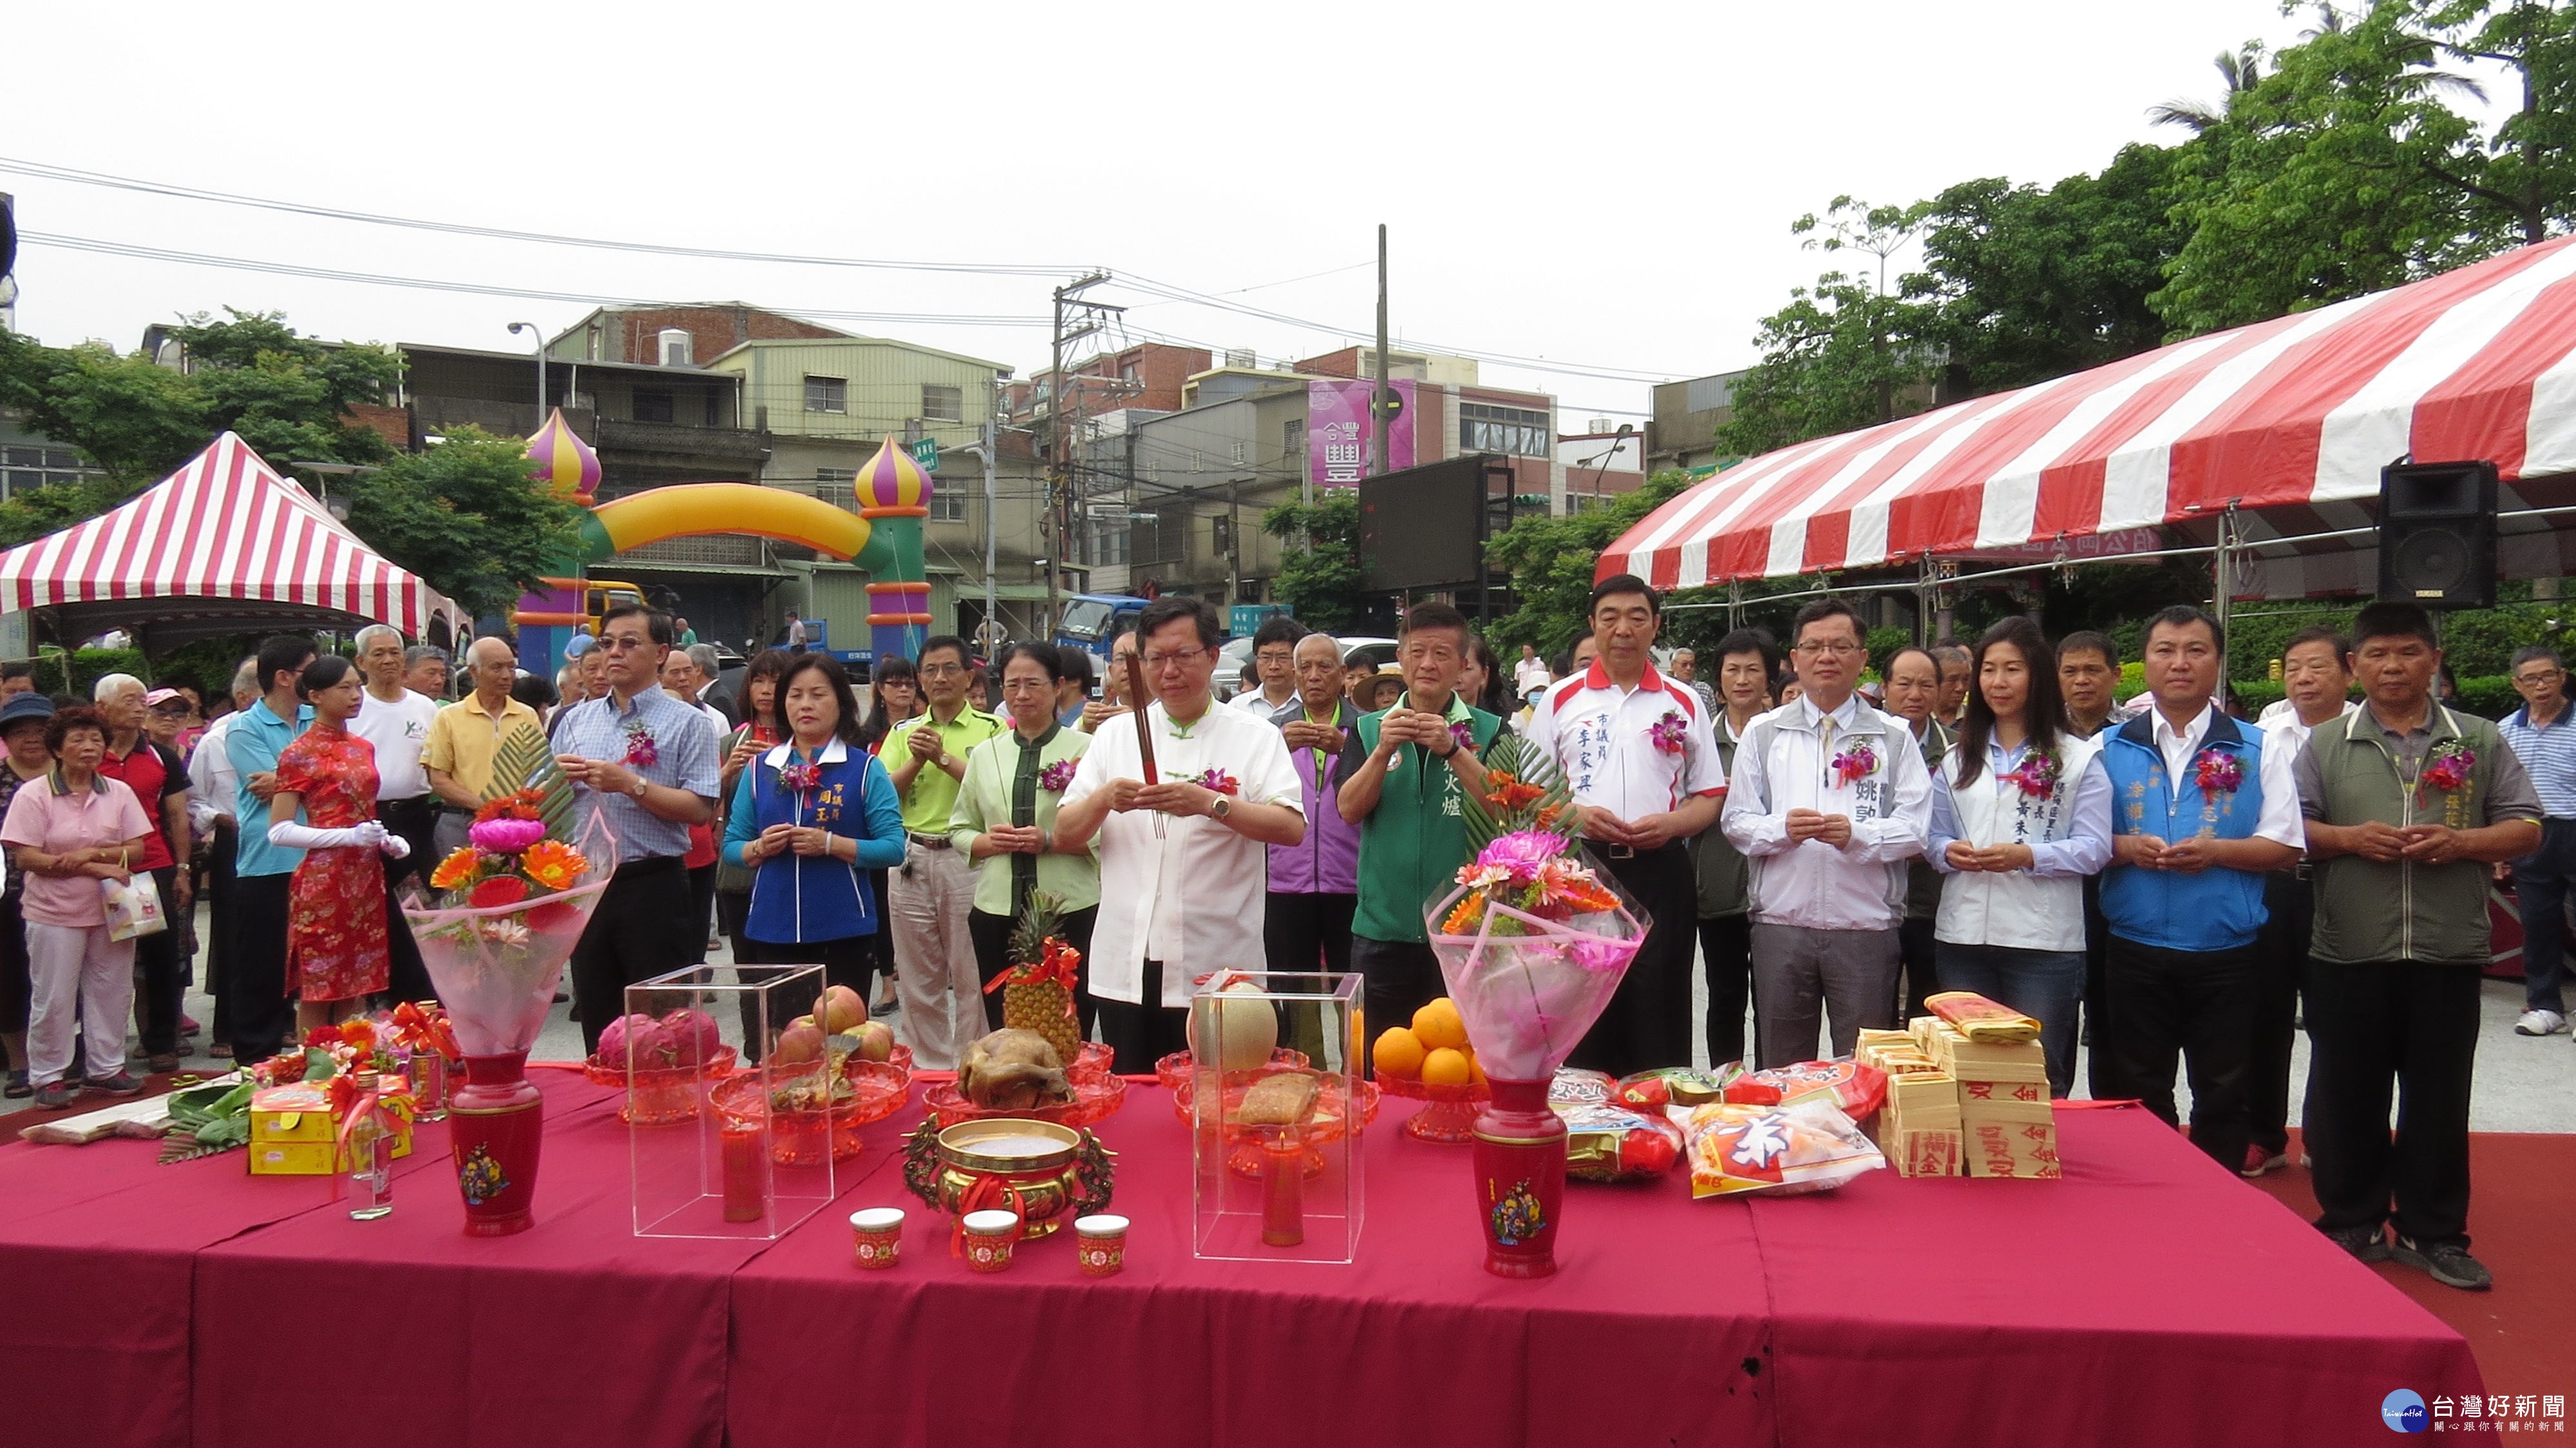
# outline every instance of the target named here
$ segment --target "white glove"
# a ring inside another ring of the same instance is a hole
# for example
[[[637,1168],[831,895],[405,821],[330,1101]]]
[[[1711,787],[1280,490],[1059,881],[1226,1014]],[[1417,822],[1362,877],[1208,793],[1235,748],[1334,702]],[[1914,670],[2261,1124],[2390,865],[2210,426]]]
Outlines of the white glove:
[[[407,859],[411,851],[407,840],[399,834],[386,831],[377,846],[389,857],[397,861]]]
[[[377,847],[386,836],[382,823],[371,820],[354,827],[331,829],[315,828],[289,819],[273,822],[268,833],[271,843],[284,847],[301,849]]]

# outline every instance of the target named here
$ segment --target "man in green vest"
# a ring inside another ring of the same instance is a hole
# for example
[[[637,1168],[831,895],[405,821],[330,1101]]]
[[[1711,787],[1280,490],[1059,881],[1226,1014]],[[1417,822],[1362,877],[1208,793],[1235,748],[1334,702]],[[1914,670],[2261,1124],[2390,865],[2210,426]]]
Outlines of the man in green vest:
[[[1500,717],[1471,707],[1455,692],[1471,636],[1465,615],[1445,604],[1424,603],[1409,610],[1399,652],[1408,692],[1391,708],[1358,718],[1335,773],[1343,779],[1335,802],[1343,819],[1360,827],[1351,963],[1365,979],[1365,1017],[1370,1033],[1410,1022],[1416,1009],[1445,993],[1437,960],[1427,942],[1424,909],[1454,886],[1454,875],[1470,858],[1461,801],[1464,790],[1483,790],[1485,775],[1478,757],[1502,729]]]
[[[2493,723],[2444,708],[2432,696],[2442,658],[2430,617],[2413,603],[2380,602],[2360,610],[2354,629],[2353,671],[2366,691],[2363,708],[2315,726],[2295,765],[2316,889],[2306,1013],[2312,1053],[2308,1139],[2322,1231],[2363,1262],[2393,1257],[2456,1289],[2486,1290],[2492,1274],[2467,1252],[2468,1119],[2483,967],[2490,961],[2487,892],[2491,866],[2535,849],[2543,808],[2525,771]],[[2398,1126],[2392,1143],[2388,1122],[2392,1079],[2399,1094]],[[2394,1249],[2382,1236],[2394,1199]]]

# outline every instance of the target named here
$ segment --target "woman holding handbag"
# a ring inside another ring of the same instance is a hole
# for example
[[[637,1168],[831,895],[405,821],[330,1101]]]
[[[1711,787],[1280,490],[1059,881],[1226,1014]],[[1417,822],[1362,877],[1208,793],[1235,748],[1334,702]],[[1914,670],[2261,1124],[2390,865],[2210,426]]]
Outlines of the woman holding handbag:
[[[26,1053],[38,1108],[55,1109],[72,1104],[82,1084],[113,1096],[139,1095],[143,1084],[124,1069],[124,1035],[134,990],[132,938],[117,939],[109,922],[106,891],[130,885],[150,828],[139,801],[125,784],[98,772],[107,748],[108,725],[93,708],[71,708],[53,716],[46,739],[58,762],[45,782],[16,790],[0,834],[24,883],[23,905],[32,990]],[[73,1038],[85,1021],[86,1082],[70,1077]]]
[[[298,996],[298,1026],[303,1032],[329,1023],[348,1001],[386,989],[389,975],[389,938],[382,856],[407,857],[408,844],[376,820],[375,797],[378,784],[373,745],[347,730],[365,697],[359,675],[347,658],[324,653],[305,668],[297,690],[314,711],[313,723],[279,754],[269,836],[272,843],[306,851],[290,883],[287,981]]]

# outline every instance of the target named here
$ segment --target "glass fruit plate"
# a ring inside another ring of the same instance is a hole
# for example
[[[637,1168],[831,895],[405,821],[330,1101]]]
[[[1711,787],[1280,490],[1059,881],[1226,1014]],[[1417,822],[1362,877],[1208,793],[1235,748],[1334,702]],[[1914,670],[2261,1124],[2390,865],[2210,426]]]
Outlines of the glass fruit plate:
[[[1124,1078],[1101,1070],[1097,1072],[1067,1073],[1076,1097],[1069,1103],[1020,1109],[984,1108],[967,1101],[953,1079],[936,1081],[927,1088],[924,1099],[942,1129],[965,1122],[997,1118],[1014,1118],[1042,1121],[1077,1129],[1099,1122],[1122,1107],[1128,1084]]]
[[[1155,1063],[1156,1080],[1165,1090],[1178,1093],[1194,1078],[1195,1060],[1192,1052],[1186,1050],[1168,1054]],[[1282,1046],[1273,1050],[1263,1068],[1255,1068],[1255,1072],[1239,1072],[1233,1074],[1247,1082],[1257,1079],[1257,1073],[1267,1068],[1283,1067],[1305,1069],[1312,1063],[1304,1053]]]
[[[1406,1120],[1402,1131],[1418,1139],[1449,1144],[1465,1144],[1474,1140],[1474,1122],[1491,1096],[1490,1087],[1476,1080],[1462,1085],[1437,1085],[1382,1073],[1374,1081],[1385,1094],[1429,1103]]]
[[[595,1084],[628,1090],[619,1110],[620,1119],[635,1125],[666,1125],[695,1119],[705,1084],[731,1076],[739,1056],[732,1046],[722,1046],[698,1064],[636,1071],[630,1083],[627,1067],[592,1055],[581,1063],[584,1076]]]
[[[1227,1165],[1237,1175],[1257,1179],[1262,1175],[1265,1139],[1273,1129],[1239,1125],[1236,1120],[1246,1093],[1261,1079],[1286,1070],[1306,1071],[1305,1058],[1299,1053],[1284,1050],[1277,1054],[1299,1057],[1295,1064],[1275,1061],[1272,1066],[1228,1074],[1225,1088]],[[1320,1175],[1327,1161],[1321,1146],[1344,1136],[1351,1113],[1345,1109],[1341,1075],[1323,1072],[1320,1077],[1321,1090],[1313,1116],[1296,1131],[1303,1148],[1305,1177]],[[1194,1080],[1185,1073],[1173,1091],[1174,1111],[1186,1128],[1196,1129]],[[1360,1081],[1358,1120],[1363,1129],[1376,1119],[1382,1098],[1377,1083]]]
[[[772,1128],[772,1159],[782,1166],[818,1165],[823,1159],[827,1135],[825,1113],[817,1107],[771,1110],[761,1072],[752,1069],[717,1084],[709,1094],[714,1105],[730,1125],[755,1125],[766,1116]],[[854,1093],[833,1103],[828,1122],[828,1155],[833,1162],[849,1160],[861,1153],[860,1127],[897,1113],[909,1098],[912,1081],[909,1051],[898,1045],[894,1060],[870,1063],[852,1055],[844,1060],[843,1075]]]

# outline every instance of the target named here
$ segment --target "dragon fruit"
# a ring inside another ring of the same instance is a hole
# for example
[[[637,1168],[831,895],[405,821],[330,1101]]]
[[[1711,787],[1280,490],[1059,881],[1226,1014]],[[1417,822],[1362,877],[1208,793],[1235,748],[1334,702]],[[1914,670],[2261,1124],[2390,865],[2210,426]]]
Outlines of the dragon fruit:
[[[600,1062],[623,1066],[632,1039],[639,1033],[651,1029],[657,1024],[651,1016],[634,1014],[613,1020],[602,1030],[595,1056]]]
[[[680,1007],[668,1013],[660,1021],[660,1027],[666,1035],[675,1065],[695,1065],[711,1057],[721,1046],[721,1036],[716,1020],[704,1012]]]

